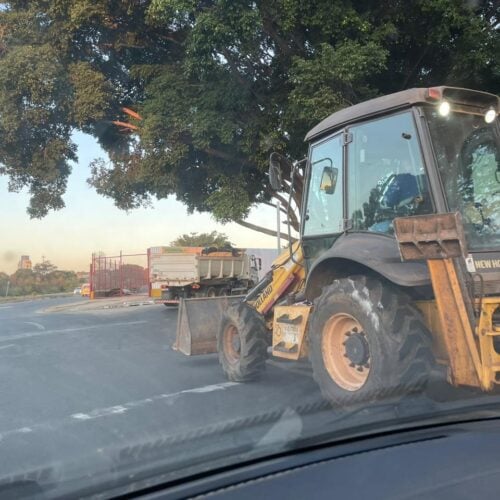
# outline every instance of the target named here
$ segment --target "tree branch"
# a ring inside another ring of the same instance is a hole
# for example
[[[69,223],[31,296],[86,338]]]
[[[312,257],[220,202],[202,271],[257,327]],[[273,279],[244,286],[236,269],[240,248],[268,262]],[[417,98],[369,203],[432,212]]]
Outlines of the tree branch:
[[[262,101],[262,97],[257,94],[252,87],[252,85],[243,77],[230,53],[225,49],[221,51],[223,55],[226,59],[233,73],[240,84],[242,86],[250,91],[258,101]]]
[[[183,41],[179,41],[179,40],[175,38],[173,34],[159,34],[158,36],[173,43],[178,46],[183,46]]]
[[[285,208],[284,212],[290,220],[290,222],[293,228],[297,231],[299,230],[299,221],[294,209],[293,208],[284,197],[283,197],[277,193],[273,193],[273,197],[280,201],[281,205]]]
[[[260,7],[262,16],[262,25],[263,29],[268,36],[275,42],[282,54],[288,57],[292,57],[293,53],[291,49],[287,43],[285,39],[280,36],[274,26],[274,20],[270,17],[268,12],[265,12],[265,1]]]
[[[422,52],[413,66],[407,73],[406,77],[401,88],[402,89],[406,89],[409,81],[426,55],[429,49],[430,49],[430,45],[427,45]]]
[[[293,188],[292,199],[294,200],[298,207],[300,207],[303,193],[303,186],[304,182],[303,175],[299,173],[295,175],[294,180],[294,184]],[[283,183],[287,188],[290,192],[291,184],[290,172],[283,173],[287,175],[283,178]]]
[[[261,203],[274,208],[275,210],[277,207],[277,205],[267,201],[262,201],[258,203]],[[280,208],[280,212],[284,214],[285,215],[287,215],[287,211],[285,208],[281,207]]]
[[[240,163],[247,166],[253,166],[255,164],[243,158],[234,157],[234,156],[221,150],[210,147],[204,148],[194,146],[193,138],[189,132],[185,131],[179,134],[180,140],[185,144],[190,145],[203,152],[210,156],[221,159],[231,162],[236,163]]]
[[[234,221],[238,224],[244,227],[270,236],[277,237],[277,233],[276,231],[261,227],[248,222],[243,220],[239,220],[241,221]],[[280,236],[284,239],[288,239],[287,235],[283,235],[282,232]],[[293,242],[297,241],[296,238],[291,237],[292,241]]]
[[[227,161],[243,163],[243,164],[250,165],[250,162],[247,161],[241,158],[236,158],[226,152],[215,149],[215,148],[208,147],[206,148],[200,148],[200,150],[211,156],[222,159]]]
[[[288,207],[289,205],[288,201],[281,195],[279,193],[275,192],[274,194],[273,192],[273,197],[277,199],[282,205]]]

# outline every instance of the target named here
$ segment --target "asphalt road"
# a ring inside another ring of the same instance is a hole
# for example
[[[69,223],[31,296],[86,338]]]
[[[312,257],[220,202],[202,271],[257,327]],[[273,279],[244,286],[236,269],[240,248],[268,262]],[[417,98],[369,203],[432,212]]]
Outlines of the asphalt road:
[[[217,447],[230,447],[251,442],[272,443],[301,431],[296,416],[276,432],[266,415],[288,408],[319,403],[322,399],[306,365],[274,360],[268,363],[266,373],[260,381],[248,384],[228,383],[219,367],[216,354],[189,358],[171,349],[175,334],[177,310],[159,305],[78,313],[44,313],[43,309],[56,304],[75,301],[71,298],[0,304],[0,479],[16,480],[29,478],[41,483],[63,482],[86,474],[90,477],[97,471],[117,470],[117,460],[139,458],[155,444],[162,453],[171,451],[182,442],[191,442],[191,447],[175,449],[179,456],[170,457],[173,462],[190,456],[203,445],[209,453],[211,444],[202,440],[213,435],[217,436]]]

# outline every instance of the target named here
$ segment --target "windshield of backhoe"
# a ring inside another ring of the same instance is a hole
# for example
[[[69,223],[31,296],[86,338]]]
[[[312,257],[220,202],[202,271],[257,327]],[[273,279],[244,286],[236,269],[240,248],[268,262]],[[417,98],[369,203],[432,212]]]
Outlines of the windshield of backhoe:
[[[497,248],[500,243],[500,138],[498,118],[490,124],[486,123],[483,115],[461,112],[452,112],[446,117],[441,116],[437,108],[426,108],[425,112],[427,117],[435,154],[449,210],[461,212],[469,247],[474,250],[484,250]]]

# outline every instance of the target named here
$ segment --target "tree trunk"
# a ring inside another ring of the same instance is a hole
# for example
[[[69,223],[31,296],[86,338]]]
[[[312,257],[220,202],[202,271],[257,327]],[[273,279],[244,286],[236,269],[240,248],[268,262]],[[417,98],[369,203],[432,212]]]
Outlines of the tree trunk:
[[[265,234],[270,236],[277,237],[277,231],[261,227],[248,222],[243,220],[239,220],[241,221],[234,221],[238,224],[246,228]],[[288,240],[288,235],[285,233],[281,233],[280,236],[283,239]],[[296,241],[297,241],[297,239],[293,237],[291,237],[291,241],[292,243]]]
[[[284,209],[284,213],[286,214],[290,221],[292,228],[298,232],[300,227],[299,219],[292,206],[290,206],[288,201],[284,197],[277,193],[273,193],[272,197],[279,201]]]

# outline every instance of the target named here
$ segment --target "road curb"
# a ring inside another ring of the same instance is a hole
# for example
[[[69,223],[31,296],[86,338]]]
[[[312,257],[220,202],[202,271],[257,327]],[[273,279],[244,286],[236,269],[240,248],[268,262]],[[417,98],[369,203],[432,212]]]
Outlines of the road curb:
[[[74,295],[72,292],[62,292],[60,293],[50,294],[32,295],[18,296],[4,297],[0,297],[0,305],[14,303],[30,301],[52,299],[70,297]]]
[[[125,301],[121,302],[115,301],[111,303],[109,302],[101,302],[98,298],[94,301],[81,303],[61,304],[47,308],[42,310],[43,313],[87,312],[117,309],[155,305],[155,303],[153,299],[143,300]]]
[[[111,309],[120,308],[135,307],[140,306],[155,305],[155,301],[153,300],[146,300],[148,301],[132,302],[125,302],[120,304],[114,305],[105,305],[100,309]]]

